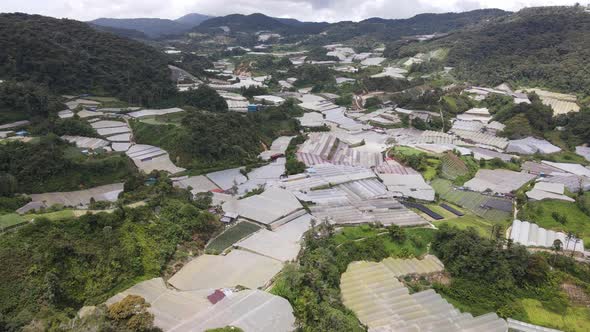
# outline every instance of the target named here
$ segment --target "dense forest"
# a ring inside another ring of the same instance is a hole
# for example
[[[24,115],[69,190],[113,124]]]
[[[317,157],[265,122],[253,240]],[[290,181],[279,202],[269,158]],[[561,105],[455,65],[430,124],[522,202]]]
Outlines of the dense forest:
[[[111,34],[97,31],[84,23],[66,19],[57,19],[35,15],[17,14],[0,14],[0,80],[30,81],[48,87],[51,92],[60,94],[87,93],[116,96],[130,103],[149,105],[158,102],[174,93],[175,89],[171,80],[166,57],[147,45]]]
[[[496,9],[484,9],[458,13],[430,14],[422,14],[406,19],[392,19],[372,18],[358,22],[340,22],[332,24],[324,30],[324,34],[313,36],[307,42],[318,45],[333,42],[340,42],[355,38],[371,39],[386,42],[392,42],[400,40],[405,37],[438,33],[445,33],[462,28],[480,24],[494,18],[507,15],[510,13]]]
[[[540,86],[566,92],[575,92],[590,94],[590,37],[590,16],[580,7],[545,7],[525,9],[513,15],[502,18],[479,29],[468,29],[437,42],[434,44],[452,45],[448,58],[448,64],[455,67],[455,72],[459,78],[493,86],[505,82],[513,82],[523,86]]]
[[[199,250],[215,231],[219,229],[220,223],[209,213],[200,209],[196,203],[190,200],[190,192],[173,188],[171,182],[162,176],[156,183],[148,188],[142,185],[136,191],[149,190],[152,194],[151,205],[133,209],[119,207],[112,213],[89,214],[78,218],[67,218],[63,220],[51,220],[39,218],[15,232],[0,236],[0,259],[4,266],[11,266],[0,270],[0,331],[18,331],[31,322],[39,330],[54,330],[61,326],[61,331],[81,306],[99,304],[115,293],[141,280],[160,276],[181,243],[191,241],[191,250]],[[128,191],[131,186],[126,185],[125,195],[133,195]],[[123,331],[116,328],[108,331]]]
[[[125,180],[129,176],[136,172],[134,164],[125,156],[120,154],[101,154],[93,156],[85,156],[76,148],[66,143],[53,134],[41,138],[39,142],[23,143],[17,141],[0,144],[0,175],[9,177],[14,184],[12,193],[37,193],[41,192],[78,190]]]
[[[293,118],[301,115],[300,111],[290,100],[288,102],[278,107],[270,107],[262,111],[245,114],[230,112],[210,112],[199,110],[189,111],[187,116],[183,118],[180,124],[166,124],[158,125],[148,124],[137,121],[132,124],[135,136],[138,142],[158,146],[170,152],[172,158],[185,168],[202,169],[233,165],[237,166],[256,162],[259,153],[263,151],[264,145],[269,146],[276,137],[284,135],[298,135],[299,123]]]

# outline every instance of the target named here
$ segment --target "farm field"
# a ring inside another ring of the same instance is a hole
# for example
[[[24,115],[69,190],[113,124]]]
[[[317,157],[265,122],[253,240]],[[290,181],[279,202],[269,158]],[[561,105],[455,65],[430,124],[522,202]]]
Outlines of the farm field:
[[[590,217],[586,214],[574,203],[567,202],[556,200],[542,200],[544,201],[528,202],[519,213],[519,219],[536,223],[539,227],[566,232],[572,232],[579,235],[583,240],[586,248],[590,248]],[[567,220],[564,225],[555,220],[554,214],[565,216]]]
[[[206,249],[213,250],[217,252],[221,252],[228,248],[235,243],[249,235],[259,230],[261,227],[258,226],[249,222],[241,222],[236,225],[226,230],[221,234],[209,243]]]
[[[456,190],[453,187],[450,181],[441,179],[436,179],[431,184],[435,191],[439,194],[441,198],[455,204],[461,206],[479,216],[490,221],[499,222],[505,221],[511,217],[511,213],[495,209],[483,208],[481,205],[491,200],[496,200],[500,201],[504,199],[494,198],[475,192]]]
[[[469,170],[465,163],[459,157],[452,153],[447,153],[441,158],[442,166],[441,170],[443,176],[448,179],[453,180],[460,176],[468,175]]]

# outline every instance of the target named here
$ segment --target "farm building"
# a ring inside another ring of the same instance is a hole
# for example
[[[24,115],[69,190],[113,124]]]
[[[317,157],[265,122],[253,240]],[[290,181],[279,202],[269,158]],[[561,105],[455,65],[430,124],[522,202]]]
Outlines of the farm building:
[[[395,331],[399,330],[420,332],[433,331],[476,331],[503,332],[507,331],[507,323],[494,313],[487,314],[474,318],[470,313],[463,313],[455,308],[433,290],[428,290],[410,294],[409,290],[397,279],[405,274],[425,274],[442,271],[443,266],[437,258],[427,258],[422,261],[414,260],[401,260],[387,259],[381,263],[361,261],[351,263],[341,277],[340,284],[342,299],[345,306],[353,311],[362,323],[368,327],[370,331]]]
[[[297,158],[308,166],[326,163],[349,165],[356,165],[369,168],[369,167],[381,165],[383,162],[383,156],[378,152],[372,152],[360,151],[352,148],[347,144],[341,141],[334,135],[323,133],[312,133],[306,141],[299,148],[297,154]]]
[[[66,192],[59,192],[36,194],[30,195],[33,202],[42,202],[47,206],[58,205],[78,207],[84,207],[89,204],[92,198],[96,201],[109,201],[113,202],[117,200],[119,195],[123,190],[123,183],[116,184],[111,184],[78,191]]]
[[[1,125],[0,126],[0,130],[12,129],[26,126],[30,124],[30,121],[26,120],[21,120],[23,121],[18,121]]]
[[[327,202],[324,204],[311,206],[310,209],[313,216],[318,220],[322,221],[327,220],[330,224],[339,225],[357,225],[378,222],[386,226],[394,224],[403,227],[428,225],[428,222],[414,212],[408,209],[393,198],[382,199],[376,198],[352,202]]]
[[[325,122],[324,117],[321,113],[313,112],[307,112],[301,117],[297,118],[297,119],[300,123],[302,127],[320,127],[325,125]]]
[[[485,124],[489,123],[492,119],[488,109],[486,108],[473,108],[461,114],[457,114],[457,120],[464,121],[477,121],[482,123]]]
[[[241,172],[242,168],[235,168],[209,173],[205,176],[210,179],[213,183],[223,190],[225,191],[230,189],[234,186],[240,185],[248,180]]]
[[[277,106],[283,104],[286,100],[281,97],[270,95],[258,95],[260,96],[255,96],[253,97],[254,101],[260,103],[264,104],[268,104]]]
[[[288,301],[285,299],[260,290],[243,290],[227,296],[212,307],[197,314],[192,316],[189,320],[169,330],[171,332],[207,331],[211,329],[220,328],[231,326],[239,328],[246,332],[289,332],[295,330],[295,318],[293,314],[293,309]]]
[[[576,154],[577,154],[583,157],[587,160],[590,161],[590,147],[583,146],[579,146],[577,147],[576,148]]]
[[[110,136],[117,135],[115,134],[131,133],[131,130],[128,125],[124,122],[120,121],[104,120],[99,120],[101,121],[92,122],[91,125],[97,132],[100,135],[108,138]]]
[[[565,94],[552,92],[536,88],[532,89],[527,89],[520,92],[533,92],[537,94],[540,98],[543,104],[551,107],[555,116],[562,114],[566,114],[570,112],[577,112],[580,110],[580,106],[577,103],[577,96],[570,94]]]
[[[291,141],[295,137],[291,136],[281,136],[274,140],[270,148],[266,151],[263,152],[258,156],[264,160],[270,160],[274,156],[279,155],[283,155],[286,151]]]
[[[489,147],[493,149],[500,149],[502,150],[506,148],[508,144],[508,140],[505,138],[486,133],[462,130],[453,130],[453,133],[465,141],[465,142],[475,144],[479,146],[485,147]]]
[[[396,67],[385,67],[382,72],[371,76],[372,78],[389,77],[397,79],[404,79],[408,72],[407,70],[402,68]]]
[[[128,295],[135,295],[143,297],[150,305],[148,311],[154,314],[154,325],[166,331],[186,332],[203,331],[213,328],[221,328],[229,325],[239,327],[246,331],[291,331],[294,323],[292,308],[286,300],[268,293],[256,290],[232,291],[226,290],[218,292],[224,295],[214,304],[208,299],[208,295],[214,293],[214,289],[204,289],[192,291],[180,291],[168,288],[162,278],[154,278],[140,283],[108,299],[105,304],[111,305],[122,300]]]
[[[565,185],[562,183],[537,182],[532,190],[528,191],[526,194],[530,201],[531,200],[556,199],[571,202],[575,202],[575,200],[564,194],[565,190]]]
[[[262,224],[270,229],[274,229],[303,215],[305,211],[295,196],[288,191],[279,188],[271,187],[263,192],[262,194],[253,196],[240,200],[228,201],[221,206],[225,212],[235,212],[242,218]]]
[[[126,151],[126,155],[131,158],[137,167],[142,171],[147,174],[151,173],[154,170],[158,170],[165,171],[171,174],[179,173],[186,170],[185,169],[174,165],[170,159],[169,154],[164,150],[158,147],[148,145],[136,144],[138,145],[133,145]]]
[[[217,186],[206,177],[201,175],[202,176],[185,176],[178,178],[172,178],[174,187],[183,188],[183,189],[192,188],[191,192],[194,196],[198,193],[207,192],[219,189]]]
[[[502,169],[488,170],[490,169],[480,169],[476,174],[474,178],[468,181],[463,185],[470,190],[481,192],[487,192],[503,194],[508,194],[518,189],[528,182],[537,177],[531,174],[518,172]]]
[[[361,61],[361,65],[364,66],[378,66],[386,60],[386,58],[380,57],[374,57],[372,58],[367,58]],[[359,57],[354,57],[357,58]]]
[[[435,201],[435,191],[430,185],[425,182],[421,174],[377,174],[389,191],[400,197],[414,198],[419,200],[428,201]]]
[[[538,153],[544,154],[548,154],[555,153],[561,151],[561,149],[545,140],[541,139],[537,139],[532,137],[528,137],[523,139],[517,140],[512,140],[508,142],[508,146],[506,148],[506,152],[511,153],[516,153],[526,155]]]
[[[293,192],[296,191],[308,191],[312,189],[326,186],[331,184],[334,185],[358,180],[376,178],[376,175],[370,170],[364,167],[343,165],[323,164],[319,164],[307,169],[305,173],[291,176],[285,178],[275,184],[276,186]]]
[[[561,163],[546,161],[542,161],[542,163],[549,166],[557,169],[561,171],[561,172],[570,173],[575,175],[580,176],[590,177],[590,169],[587,168],[579,164],[565,163]]]
[[[284,262],[291,261],[295,259],[299,253],[301,248],[300,242],[304,233],[310,229],[312,217],[308,214],[305,214],[279,227],[272,231],[263,228],[252,235],[234,244],[235,247],[252,252]]]
[[[555,240],[559,240],[561,242],[563,250],[584,252],[584,245],[582,239],[572,238],[568,239],[566,234],[542,228],[535,224],[526,221],[514,220],[512,226],[511,225],[510,238],[515,242],[525,246],[540,247],[544,247],[548,248],[553,246]]]
[[[518,156],[508,154],[499,152],[492,150],[486,149],[479,147],[471,147],[468,149],[470,149],[473,155],[474,159],[479,160],[489,160],[497,158],[505,162],[509,162],[514,158],[518,158]]]
[[[260,288],[266,285],[282,268],[282,263],[277,260],[246,251],[237,249],[224,256],[220,255],[202,255],[193,259],[180,270],[170,278],[168,282],[177,289],[183,291],[189,291],[207,289],[233,288],[239,285],[252,289]]]
[[[146,109],[129,113],[128,114],[130,117],[138,119],[140,118],[157,116],[162,115],[184,112],[184,110],[180,108],[171,108],[167,109]]]
[[[102,139],[90,137],[76,136],[69,136],[65,135],[60,138],[74,144],[79,148],[92,149],[97,149],[107,147],[110,143],[107,141]]]
[[[273,183],[280,180],[283,175],[284,175],[285,171],[286,158],[282,157],[275,160],[268,164],[252,170],[251,172],[247,174],[248,180],[242,184],[238,185],[238,194],[242,195],[248,192],[259,188],[263,188],[267,186],[267,184]]]
[[[102,103],[93,100],[83,99],[74,99],[76,100],[69,101],[65,103],[65,104],[70,110],[75,109],[79,106],[84,107],[97,107]]]

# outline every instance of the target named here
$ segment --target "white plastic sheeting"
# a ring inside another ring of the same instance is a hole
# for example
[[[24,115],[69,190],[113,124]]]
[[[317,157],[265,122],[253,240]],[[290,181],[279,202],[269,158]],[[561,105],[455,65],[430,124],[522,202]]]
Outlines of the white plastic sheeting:
[[[572,238],[568,239],[566,233],[545,229],[540,227],[536,224],[525,221],[515,220],[514,221],[511,228],[510,238],[515,242],[525,246],[542,247],[552,247],[555,240],[560,240],[562,245],[563,250],[570,250],[584,252],[584,247],[583,240],[581,239]]]

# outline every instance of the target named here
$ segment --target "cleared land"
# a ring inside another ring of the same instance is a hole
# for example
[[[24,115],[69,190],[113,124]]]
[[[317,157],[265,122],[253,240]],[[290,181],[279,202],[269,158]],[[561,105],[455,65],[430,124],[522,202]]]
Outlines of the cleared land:
[[[208,244],[207,249],[213,250],[219,252],[221,252],[233,245],[235,243],[249,235],[259,230],[261,227],[249,222],[243,221],[230,228],[226,230]]]

